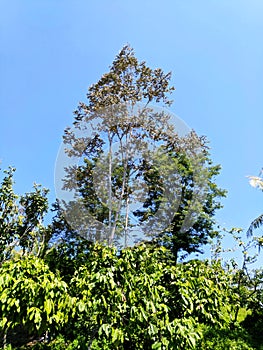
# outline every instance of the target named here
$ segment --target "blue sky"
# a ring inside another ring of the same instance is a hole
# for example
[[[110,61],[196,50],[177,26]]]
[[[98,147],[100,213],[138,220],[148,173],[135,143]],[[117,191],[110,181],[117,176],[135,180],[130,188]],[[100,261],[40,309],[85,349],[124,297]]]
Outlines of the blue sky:
[[[114,0],[110,1],[64,0],[0,0],[0,111],[1,115],[0,130],[0,155],[2,169],[10,165],[16,166],[16,189],[21,194],[31,189],[34,181],[51,189],[50,200],[54,201],[54,167],[64,128],[72,123],[74,110],[80,101],[84,101],[88,86],[97,81],[108,69],[115,56],[125,43],[129,43],[135,50],[137,57],[153,68],[160,67],[173,73],[172,81],[176,88],[172,110],[200,135],[206,135],[210,141],[213,162],[222,164],[222,171],[216,182],[228,191],[228,196],[223,202],[225,207],[216,215],[219,223],[229,228],[233,226],[247,228],[252,219],[263,212],[263,194],[249,186],[246,175],[257,175],[263,165],[261,139],[263,128],[263,2],[259,0],[244,1],[240,0],[198,0],[129,1]]]

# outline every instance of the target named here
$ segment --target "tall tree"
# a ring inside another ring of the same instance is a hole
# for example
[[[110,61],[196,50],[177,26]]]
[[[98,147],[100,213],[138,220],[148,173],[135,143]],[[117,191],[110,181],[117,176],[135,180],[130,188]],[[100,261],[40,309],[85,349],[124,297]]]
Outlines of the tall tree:
[[[182,249],[188,252],[195,251],[212,233],[214,211],[220,206],[216,199],[224,194],[213,181],[213,176],[218,174],[219,168],[212,166],[204,138],[200,138],[193,132],[183,135],[177,134],[176,125],[171,124],[171,114],[163,109],[152,107],[152,103],[160,103],[164,106],[170,106],[172,102],[167,96],[175,89],[170,84],[171,73],[165,73],[160,69],[151,69],[143,62],[138,61],[132,48],[125,46],[116,57],[108,73],[104,74],[100,80],[89,88],[87,95],[87,103],[81,102],[75,113],[74,126],[65,130],[64,139],[65,151],[68,157],[79,160],[67,167],[62,189],[75,192],[72,198],[64,203],[64,213],[69,223],[88,239],[105,241],[110,245],[122,239],[122,245],[127,245],[129,236],[137,233],[138,239],[142,238],[142,234],[159,239],[161,244],[167,242],[167,237],[172,236],[172,250],[175,256]]]

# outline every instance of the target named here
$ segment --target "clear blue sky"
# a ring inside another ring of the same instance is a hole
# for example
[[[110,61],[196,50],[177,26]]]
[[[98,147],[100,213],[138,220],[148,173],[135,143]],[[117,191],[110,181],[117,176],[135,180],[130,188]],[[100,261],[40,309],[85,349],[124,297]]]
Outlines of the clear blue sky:
[[[50,201],[54,200],[54,167],[64,128],[72,123],[73,117],[72,112],[85,97],[88,86],[97,81],[108,69],[115,56],[124,44],[128,43],[134,48],[138,59],[145,60],[152,67],[160,67],[173,73],[173,83],[176,88],[172,110],[199,134],[206,135],[210,141],[213,161],[222,165],[222,172],[217,182],[228,191],[228,196],[224,201],[224,208],[217,216],[219,222],[229,228],[234,226],[247,228],[251,220],[263,212],[263,194],[249,186],[246,175],[257,175],[263,165],[261,140],[263,127],[263,2],[259,0],[184,0],[143,1],[133,0],[91,1],[81,0],[0,0],[0,114],[0,155],[2,169],[10,165],[16,166],[16,189],[21,194],[31,189],[33,181],[51,189]]]

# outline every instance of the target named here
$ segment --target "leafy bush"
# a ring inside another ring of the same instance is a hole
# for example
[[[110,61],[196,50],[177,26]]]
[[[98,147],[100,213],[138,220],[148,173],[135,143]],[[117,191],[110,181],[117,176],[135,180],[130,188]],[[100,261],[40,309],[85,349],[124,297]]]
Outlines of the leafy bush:
[[[29,334],[40,335],[45,331],[49,331],[53,333],[61,328],[68,320],[69,313],[73,311],[74,299],[69,296],[67,284],[49,270],[42,260],[30,255],[13,260],[10,260],[2,264],[0,271],[0,326],[4,333],[7,334],[12,341],[16,343],[16,340],[12,338],[12,333],[18,326],[24,328],[24,333]]]
[[[76,326],[77,332],[83,332],[87,341],[91,343],[91,349],[164,349],[170,348],[177,349],[193,349],[196,343],[201,337],[200,324],[222,325],[228,322],[222,309],[226,307],[229,293],[228,288],[228,276],[217,262],[211,265],[207,262],[194,261],[170,267],[167,249],[162,247],[153,249],[142,244],[132,249],[124,249],[119,256],[114,248],[104,247],[97,245],[91,251],[86,266],[82,266],[76,273],[71,283],[71,290],[77,300],[77,312],[75,318],[70,321]]]
[[[247,334],[243,328],[234,326],[230,316],[233,297],[232,276],[221,267],[220,262],[213,262],[193,260],[185,263],[175,265],[171,263],[169,252],[163,247],[155,247],[142,244],[118,251],[114,248],[95,245],[90,247],[85,263],[78,268],[68,285],[49,269],[42,260],[30,255],[6,262],[1,266],[0,287],[1,316],[0,322],[13,345],[21,346],[27,342],[16,343],[10,336],[16,334],[19,324],[24,334],[38,335],[48,330],[53,337],[50,343],[36,343],[33,350],[76,350],[100,350],[115,349],[119,350],[140,349],[162,350],[167,349],[217,349],[244,350],[261,349],[252,342],[248,325],[252,321],[247,318],[243,324],[248,330]],[[259,335],[262,328],[262,318],[260,314],[256,323]],[[28,349],[24,346],[18,349]]]

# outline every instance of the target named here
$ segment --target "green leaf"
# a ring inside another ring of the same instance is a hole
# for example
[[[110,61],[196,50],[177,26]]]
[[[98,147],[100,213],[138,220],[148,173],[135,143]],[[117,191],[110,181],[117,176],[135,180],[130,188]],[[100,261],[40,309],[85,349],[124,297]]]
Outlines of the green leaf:
[[[86,308],[85,303],[83,301],[79,301],[78,304],[78,308],[80,312],[83,312]]]

